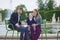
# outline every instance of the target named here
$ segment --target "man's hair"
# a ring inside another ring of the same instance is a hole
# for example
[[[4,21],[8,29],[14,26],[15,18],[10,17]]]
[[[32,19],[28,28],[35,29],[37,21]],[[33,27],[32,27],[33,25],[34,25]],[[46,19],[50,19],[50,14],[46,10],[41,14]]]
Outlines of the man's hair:
[[[22,7],[18,7],[18,9],[23,10],[23,8]]]
[[[37,16],[38,14],[38,10],[37,9],[33,9],[37,12]]]

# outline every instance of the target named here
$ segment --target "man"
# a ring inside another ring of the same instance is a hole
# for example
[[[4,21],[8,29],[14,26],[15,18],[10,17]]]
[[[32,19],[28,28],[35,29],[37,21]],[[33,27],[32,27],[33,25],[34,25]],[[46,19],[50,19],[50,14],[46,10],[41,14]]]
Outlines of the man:
[[[20,36],[20,40],[23,40],[23,35],[25,32],[25,36],[27,40],[30,40],[29,33],[29,31],[27,27],[22,27],[21,25],[20,18],[20,14],[21,14],[23,9],[20,7],[19,6],[17,12],[12,14],[10,20],[10,22],[14,25],[14,29],[17,30],[19,30],[21,32]]]

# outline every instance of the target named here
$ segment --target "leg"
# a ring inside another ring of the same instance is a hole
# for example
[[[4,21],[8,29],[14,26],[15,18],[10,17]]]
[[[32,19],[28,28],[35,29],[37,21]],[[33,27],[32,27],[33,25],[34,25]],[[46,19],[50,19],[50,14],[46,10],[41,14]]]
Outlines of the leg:
[[[29,40],[30,40],[29,32],[28,27],[23,27],[21,25],[19,29],[21,33],[20,36],[20,40],[23,40],[23,35],[25,32],[26,39]]]
[[[28,26],[25,31],[26,40],[31,40],[30,37],[29,31],[28,28]]]
[[[31,40],[34,40],[34,30],[32,26],[30,27],[31,35]]]
[[[31,40],[38,40],[39,37],[41,32],[41,28],[39,24],[37,27],[36,25],[36,34],[34,34],[34,32],[33,27],[30,28],[31,32]]]
[[[41,25],[37,25],[39,26],[36,26],[36,35],[35,36],[36,40],[38,40],[39,37],[41,33]]]
[[[25,32],[25,28],[20,26],[17,30],[19,30],[21,32],[20,36],[20,40],[23,40],[23,35]]]
[[[23,36],[24,32],[21,32],[20,36],[20,40],[23,40]]]
[[[19,32],[17,30],[17,38],[18,36],[17,40],[20,40],[18,39],[19,37]]]

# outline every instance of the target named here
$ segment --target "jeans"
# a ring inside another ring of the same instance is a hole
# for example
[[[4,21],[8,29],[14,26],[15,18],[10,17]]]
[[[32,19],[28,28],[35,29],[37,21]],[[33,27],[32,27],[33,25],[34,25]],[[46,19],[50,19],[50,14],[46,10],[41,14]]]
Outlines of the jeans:
[[[30,40],[29,32],[28,27],[23,27],[21,26],[17,29],[19,29],[21,33],[20,36],[20,40],[22,40],[24,39],[23,36],[25,32],[25,36],[27,40]]]

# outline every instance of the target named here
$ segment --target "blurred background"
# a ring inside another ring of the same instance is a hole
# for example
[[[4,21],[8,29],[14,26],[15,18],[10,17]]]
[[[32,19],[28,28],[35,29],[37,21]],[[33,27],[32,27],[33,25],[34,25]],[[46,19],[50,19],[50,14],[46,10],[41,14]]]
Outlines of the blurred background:
[[[5,19],[10,19],[10,17],[12,13],[12,12],[16,12],[18,7],[20,6],[23,7],[23,12],[21,16],[22,16],[21,19],[21,21],[24,21],[25,19],[25,14],[27,14],[31,13],[33,9],[38,9],[38,10],[41,15],[43,20],[42,21],[42,25],[41,23],[42,27],[42,34],[46,33],[47,34],[55,34],[59,32],[60,32],[60,0],[0,0],[0,34],[5,34],[7,30],[6,31],[5,23]],[[10,35],[12,32],[9,32]],[[16,32],[15,31],[15,33],[16,33]]]

